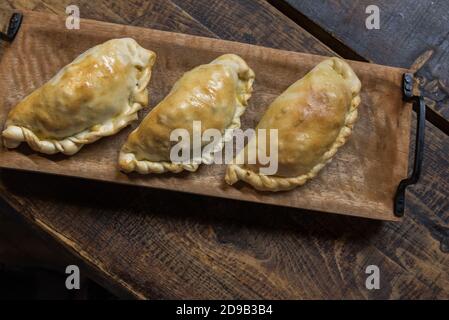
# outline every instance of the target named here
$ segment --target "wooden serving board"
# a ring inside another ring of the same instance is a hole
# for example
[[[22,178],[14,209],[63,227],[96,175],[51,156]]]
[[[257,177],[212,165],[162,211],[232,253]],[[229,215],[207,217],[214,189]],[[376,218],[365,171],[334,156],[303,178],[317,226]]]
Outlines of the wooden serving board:
[[[323,169],[317,178],[292,191],[276,193],[260,192],[243,183],[229,187],[224,181],[225,165],[202,165],[196,173],[154,175],[124,174],[118,170],[117,161],[118,152],[130,131],[138,125],[138,121],[115,136],[105,138],[85,147],[78,153],[71,157],[61,155],[49,156],[39,154],[33,151],[25,144],[14,150],[0,149],[0,167],[92,179],[207,195],[270,204],[386,220],[398,220],[393,214],[393,196],[400,181],[407,176],[411,114],[411,106],[403,102],[401,88],[402,74],[407,70],[371,64],[350,61],[352,66],[362,82],[362,103],[359,108],[359,118],[352,136],[345,146],[341,148],[331,163]],[[133,37],[141,45],[156,52],[158,56],[149,87],[150,93],[150,106],[140,113],[140,119],[168,93],[174,83],[182,74],[198,65],[207,63],[224,53],[234,53],[242,56],[256,73],[255,89],[246,112],[242,118],[242,129],[255,127],[269,104],[292,83],[299,79],[326,57],[278,50],[245,44],[82,19],[80,30],[68,30],[65,26],[65,17],[25,11],[22,27],[13,43],[1,46],[0,60],[0,123],[4,124],[8,111],[27,95],[50,79],[61,68],[87,49],[112,38]]]

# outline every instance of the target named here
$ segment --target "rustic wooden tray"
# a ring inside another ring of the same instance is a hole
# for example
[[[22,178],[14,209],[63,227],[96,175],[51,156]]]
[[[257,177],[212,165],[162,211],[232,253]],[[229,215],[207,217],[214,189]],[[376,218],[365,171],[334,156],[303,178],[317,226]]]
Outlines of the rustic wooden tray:
[[[144,176],[136,174],[127,175],[120,172],[117,166],[118,151],[129,133],[139,122],[111,137],[104,138],[93,144],[85,146],[79,153],[71,157],[59,155],[47,156],[35,153],[24,144],[19,149],[13,150],[0,149],[0,167],[92,179],[193,193],[270,204],[386,220],[397,220],[393,213],[393,198],[399,182],[406,177],[408,169],[409,140],[411,121],[411,105],[403,102],[401,89],[403,69],[358,62],[349,62],[362,81],[362,103],[359,108],[359,118],[351,139],[339,151],[332,162],[317,177],[304,186],[288,192],[275,193],[259,192],[244,183],[231,188],[224,181],[225,165],[201,166],[197,173],[190,173]],[[174,83],[183,73],[200,64],[207,63],[223,53],[234,53],[243,57],[256,73],[255,91],[243,119],[242,128],[254,127],[272,100],[324,58],[320,56],[278,50],[245,44],[88,20],[81,20],[81,30],[68,30],[65,26],[65,18],[41,13],[25,12],[22,26],[15,40],[10,44],[3,46],[0,56],[0,124],[4,123],[9,110],[28,94],[46,82],[62,67],[88,48],[112,38],[133,37],[143,46],[156,52],[158,56],[150,86],[151,105],[140,113],[140,119],[167,94]]]

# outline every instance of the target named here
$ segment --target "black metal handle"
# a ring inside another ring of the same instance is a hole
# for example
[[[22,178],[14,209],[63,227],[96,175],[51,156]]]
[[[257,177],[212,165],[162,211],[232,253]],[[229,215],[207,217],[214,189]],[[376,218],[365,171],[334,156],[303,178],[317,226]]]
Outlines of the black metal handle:
[[[407,186],[417,183],[420,177],[423,159],[424,151],[425,127],[425,123],[426,105],[422,96],[417,96],[413,94],[413,74],[409,73],[404,74],[403,89],[404,99],[407,101],[412,101],[417,113],[417,123],[414,162],[412,173],[410,177],[401,181],[397,189],[394,201],[394,214],[399,217],[404,216],[405,202],[405,191]]]
[[[8,26],[7,33],[0,32],[0,39],[8,42],[12,42],[16,36],[18,32],[21,25],[23,19],[23,15],[20,13],[14,13],[11,18]]]

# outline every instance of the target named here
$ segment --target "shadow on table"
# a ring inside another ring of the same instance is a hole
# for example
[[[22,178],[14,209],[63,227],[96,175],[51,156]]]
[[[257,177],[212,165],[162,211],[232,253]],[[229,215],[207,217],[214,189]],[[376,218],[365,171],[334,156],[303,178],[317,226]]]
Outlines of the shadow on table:
[[[37,206],[56,206],[62,210],[65,206],[73,206],[89,209],[89,212],[96,211],[100,214],[121,212],[125,215],[147,215],[156,216],[162,219],[183,220],[192,223],[211,225],[224,233],[229,232],[238,232],[242,228],[262,230],[266,232],[276,232],[281,231],[302,234],[311,234],[315,237],[326,239],[333,239],[342,237],[349,238],[355,241],[368,241],[369,237],[377,233],[382,226],[382,222],[368,219],[308,211],[290,208],[196,195],[169,191],[106,183],[95,181],[11,170],[1,170],[1,176],[4,187],[15,196],[25,196]]]

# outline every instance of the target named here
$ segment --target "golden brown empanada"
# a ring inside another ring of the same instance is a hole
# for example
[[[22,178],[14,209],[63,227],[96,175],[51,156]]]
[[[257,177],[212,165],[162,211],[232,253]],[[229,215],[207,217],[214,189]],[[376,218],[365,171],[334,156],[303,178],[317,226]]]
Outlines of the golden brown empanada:
[[[251,94],[255,75],[243,59],[233,54],[226,54],[208,64],[199,66],[186,73],[177,81],[168,95],[147,115],[138,128],[130,134],[120,153],[119,160],[119,166],[123,171],[128,172],[136,171],[143,174],[151,173],[178,172],[183,170],[196,171],[200,163],[207,163],[211,159],[190,159],[186,162],[171,162],[170,157],[170,152],[175,142],[170,141],[170,134],[177,129],[186,129],[192,138],[193,121],[201,121],[201,133],[208,129],[213,128],[218,130],[225,135],[215,151],[221,150],[225,141],[232,136],[232,130],[225,130],[240,128],[240,117],[243,113]]]
[[[344,144],[351,133],[353,125],[357,118],[357,108],[360,102],[361,83],[349,65],[343,60],[336,58],[331,58],[320,63],[303,78],[292,85],[271,104],[256,129],[278,129],[278,169],[276,175],[261,175],[259,171],[263,166],[254,154],[248,158],[248,146],[238,154],[240,162],[235,163],[228,166],[225,178],[226,182],[231,185],[242,179],[258,190],[275,191],[288,190],[304,184],[307,180],[313,178],[331,159],[336,153],[338,148]],[[269,148],[269,144],[257,145],[263,155]]]
[[[148,104],[148,93],[147,86],[151,77],[151,70],[156,58],[156,54],[139,46],[135,40],[128,38],[111,40],[90,49],[62,69],[48,82],[28,96],[11,110],[6,121],[5,129],[2,134],[5,146],[13,149],[25,140],[33,150],[48,154],[53,154],[61,152],[67,155],[71,155],[79,151],[84,144],[92,143],[102,137],[114,134],[137,118],[137,111]]]

